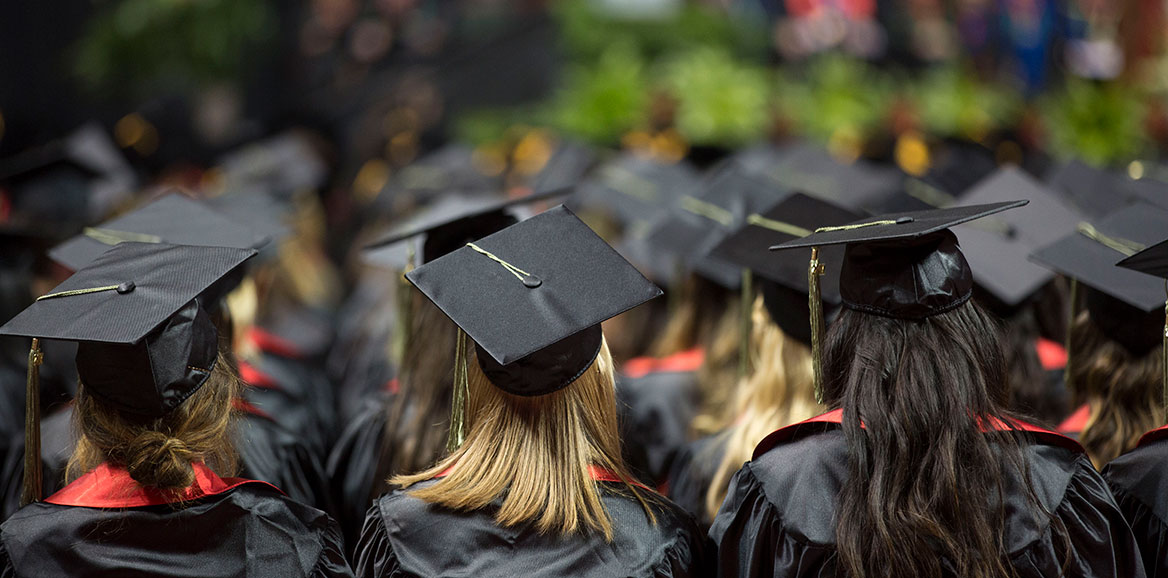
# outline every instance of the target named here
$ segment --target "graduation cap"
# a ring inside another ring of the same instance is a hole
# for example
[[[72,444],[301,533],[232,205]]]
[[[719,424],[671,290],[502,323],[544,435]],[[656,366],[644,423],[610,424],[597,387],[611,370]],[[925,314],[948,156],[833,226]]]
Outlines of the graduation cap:
[[[678,199],[687,193],[696,193],[700,184],[700,176],[697,170],[687,163],[664,163],[630,153],[626,153],[603,165],[588,179],[577,188],[576,204],[587,208],[597,207],[608,213],[628,229],[646,226],[671,206]]]
[[[813,352],[815,360],[815,384],[818,392],[822,383],[820,356],[823,328],[823,314],[818,308],[819,277],[824,275],[824,265],[820,260],[820,247],[844,244],[845,250],[839,269],[840,298],[844,307],[871,314],[899,319],[918,320],[949,311],[967,302],[972,295],[973,276],[950,227],[1028,204],[1023,200],[981,205],[882,215],[839,226],[818,227],[810,235],[772,246],[771,250],[812,248],[809,275]]]
[[[71,153],[64,141],[55,141],[46,145],[0,160],[0,200],[11,220],[20,220],[75,231],[90,218],[90,183],[101,174],[91,163]]]
[[[862,218],[859,214],[823,200],[797,193],[773,205],[763,212],[750,214],[740,228],[712,249],[711,254],[737,266],[751,271],[753,276],[762,280],[760,284],[765,304],[773,320],[788,334],[807,344],[811,344],[808,292],[808,267],[806,259],[792,252],[774,253],[765,250],[773,245],[800,238],[812,233],[816,227],[841,225]],[[833,274],[825,275],[821,285],[820,296],[828,305],[835,306],[840,302],[837,268],[842,261],[843,247],[828,248],[823,262],[832,268]]]
[[[288,203],[278,198],[273,194],[263,190],[252,189],[228,193],[206,200],[209,206],[240,225],[250,228],[253,233],[267,240],[264,248],[277,246],[279,242],[291,236],[293,232],[290,222],[292,211]]]
[[[1055,276],[1051,271],[1028,260],[1029,253],[1073,231],[1082,218],[1076,211],[1068,207],[1061,197],[1018,168],[1010,166],[1000,169],[976,184],[960,198],[959,205],[978,205],[1015,199],[1027,199],[1031,202],[1026,206],[994,217],[977,220],[953,229],[961,241],[961,249],[973,272],[978,285],[989,292],[997,301],[1009,308],[1017,305],[1040,289]]]
[[[553,191],[561,191],[575,187],[584,177],[587,172],[596,163],[596,153],[586,145],[570,141],[561,143],[552,154],[545,165],[532,179],[530,187],[535,194]]]
[[[1100,219],[1118,210],[1131,203],[1133,199],[1130,191],[1119,175],[1106,170],[1092,167],[1077,160],[1072,160],[1053,169],[1046,177],[1047,184],[1054,190],[1060,193],[1087,218]]]
[[[256,253],[252,250],[221,247],[201,247],[126,242],[114,247],[0,327],[0,335],[34,338],[29,358],[28,394],[30,403],[26,434],[37,431],[37,368],[41,360],[39,338],[77,341],[76,368],[86,391],[120,411],[136,419],[153,419],[166,415],[197,391],[209,376],[217,360],[218,337],[215,326],[196,297]],[[35,435],[26,435],[33,446],[27,455],[39,456],[39,441]],[[26,468],[39,478],[38,459],[30,469],[26,459]]]
[[[378,196],[374,206],[387,208],[401,196],[423,201],[445,193],[474,193],[500,191],[503,187],[503,179],[498,175],[487,175],[477,169],[473,156],[473,149],[464,145],[452,144],[441,148],[404,167],[393,176]]]
[[[848,164],[839,163],[825,150],[816,146],[800,143],[781,148],[766,146],[749,148],[734,157],[749,172],[763,177],[781,186],[832,202],[846,208],[868,210],[879,205],[885,199],[903,190],[904,174],[895,168],[882,166],[861,160]]]
[[[566,194],[562,188],[510,199],[493,197],[449,195],[423,209],[405,223],[392,229],[364,247],[364,258],[371,263],[402,269],[412,260],[409,256],[410,249],[405,242],[423,235],[425,240],[420,245],[423,263],[431,261],[464,245],[513,224],[518,220],[511,211],[520,206]],[[418,245],[411,247],[416,251]]]
[[[692,270],[728,289],[738,289],[741,281],[740,267],[710,252],[718,243],[742,226],[749,214],[763,211],[790,192],[774,183],[746,173],[735,161],[731,160],[711,169],[702,182],[701,189],[697,194],[686,194],[667,212],[651,225],[643,241],[659,258],[649,260],[646,264],[657,278],[671,278],[679,269]]]
[[[601,323],[663,293],[566,208],[559,206],[467,245],[408,273],[406,277],[474,341],[477,361],[492,383],[509,394],[536,397],[558,391],[576,380],[598,355],[602,343]]]
[[[1158,316],[1153,313],[1163,305],[1165,298],[1163,283],[1155,277],[1142,273],[1134,267],[1116,268],[1116,263],[1162,240],[1168,228],[1168,212],[1143,203],[1137,203],[1123,208],[1095,222],[1082,222],[1075,231],[1031,254],[1035,261],[1087,286],[1086,307],[1092,319],[1104,334],[1137,355],[1144,353],[1159,343]]]
[[[73,270],[80,270],[115,245],[125,241],[165,243],[204,246],[213,246],[254,249],[263,246],[267,239],[253,232],[249,226],[238,223],[211,208],[206,204],[175,191],[126,214],[91,228],[50,250],[49,254],[52,259]]]
[[[1163,279],[1168,279],[1168,241],[1162,241],[1156,244],[1130,256],[1117,263],[1118,266]],[[1168,355],[1168,295],[1166,295],[1163,329],[1160,333],[1161,356]],[[1162,387],[1165,395],[1168,400],[1168,359],[1162,358]],[[1164,289],[1168,294],[1168,282]],[[1141,330],[1146,331],[1142,326]]]

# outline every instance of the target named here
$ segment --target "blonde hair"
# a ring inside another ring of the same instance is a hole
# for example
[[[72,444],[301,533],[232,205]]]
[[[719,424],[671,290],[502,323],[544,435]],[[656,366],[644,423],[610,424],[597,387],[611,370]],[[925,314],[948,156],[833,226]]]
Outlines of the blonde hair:
[[[88,393],[83,382],[79,386],[73,417],[79,439],[66,467],[66,478],[71,481],[105,462],[125,468],[133,479],[142,486],[166,490],[180,490],[194,483],[192,463],[203,462],[220,475],[234,475],[237,465],[237,456],[232,445],[231,433],[234,422],[232,402],[239,390],[239,381],[221,354],[209,378],[191,397],[163,417],[144,421],[123,414],[97,397]]]
[[[1157,346],[1138,358],[1120,344],[1105,336],[1092,320],[1088,312],[1082,311],[1071,326],[1071,349],[1076,357],[1070,365],[1072,396],[1083,401],[1090,407],[1088,420],[1078,438],[1098,470],[1112,460],[1134,448],[1144,433],[1163,424],[1162,375],[1161,346]]]
[[[705,504],[707,512],[711,519],[715,516],[726,495],[731,476],[750,458],[755,447],[762,438],[776,429],[814,416],[823,409],[814,399],[812,358],[810,348],[782,331],[771,319],[763,304],[763,297],[755,298],[752,310],[751,353],[751,373],[740,381],[727,412],[723,417],[724,452],[707,488]]]
[[[614,472],[630,495],[639,502],[652,522],[657,521],[645,498],[652,493],[635,487],[621,456],[616,412],[612,360],[606,344],[602,344],[600,354],[584,374],[566,388],[543,396],[525,397],[509,394],[492,385],[472,357],[468,364],[468,392],[466,406],[467,437],[460,447],[431,468],[415,474],[395,476],[389,483],[407,487],[446,474],[437,483],[409,491],[414,497],[458,511],[482,510],[502,495],[502,503],[495,515],[496,523],[508,527],[529,523],[541,533],[575,534],[595,530],[611,542],[613,534],[612,522],[602,503],[600,487],[590,474],[592,465]]]

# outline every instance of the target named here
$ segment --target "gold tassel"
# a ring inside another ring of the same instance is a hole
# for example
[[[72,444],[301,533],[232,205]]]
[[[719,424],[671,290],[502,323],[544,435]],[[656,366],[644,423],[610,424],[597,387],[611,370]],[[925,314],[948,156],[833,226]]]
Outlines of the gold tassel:
[[[33,338],[29,354],[26,387],[24,475],[22,493],[20,501],[21,506],[40,501],[42,497],[43,480],[41,454],[40,421],[39,370],[43,357],[40,347],[39,339]]]
[[[742,271],[740,306],[740,332],[739,365],[738,375],[741,379],[750,374],[750,346],[752,327],[753,294],[752,283],[752,271],[745,267]]]
[[[1072,385],[1072,365],[1076,357],[1073,353],[1072,348],[1072,329],[1081,310],[1079,291],[1079,284],[1077,279],[1071,277],[1070,284],[1070,318],[1066,330],[1065,342],[1066,362],[1064,370],[1064,385],[1068,392],[1072,395],[1072,399],[1075,394]]]
[[[823,404],[822,340],[825,332],[819,278],[824,272],[824,267],[819,263],[818,247],[812,247],[812,253],[808,271],[809,293],[809,305],[811,329],[813,373],[814,377],[814,390],[817,403]]]
[[[453,394],[450,425],[447,443],[447,453],[453,452],[461,446],[465,438],[465,409],[468,386],[466,343],[466,336],[460,327],[457,332],[455,359]]]

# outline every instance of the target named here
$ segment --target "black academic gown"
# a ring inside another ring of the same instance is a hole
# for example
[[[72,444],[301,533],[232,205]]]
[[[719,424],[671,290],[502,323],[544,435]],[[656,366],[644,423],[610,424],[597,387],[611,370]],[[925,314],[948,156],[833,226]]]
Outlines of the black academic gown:
[[[325,513],[292,501],[266,483],[245,480],[221,479],[200,464],[196,468],[196,482],[186,492],[184,508],[134,484],[125,471],[103,465],[44,501],[24,507],[0,527],[0,578],[59,576],[178,577],[206,578],[224,576],[325,578],[351,576],[337,526]]]
[[[314,377],[297,373],[294,364],[278,358],[266,356],[260,359],[238,362],[238,368],[241,379],[248,387],[244,388],[242,398],[268,415],[287,431],[296,433],[300,440],[321,463],[325,463],[332,440],[334,421],[323,414],[327,411],[316,407],[320,402],[305,393],[312,388],[310,382]]]
[[[712,520],[705,507],[707,492],[713,481],[713,476],[725,453],[726,435],[715,434],[694,441],[682,448],[673,463],[666,486],[666,495],[679,506],[695,517],[704,529],[708,529]]]
[[[826,577],[838,575],[835,556],[834,514],[837,497],[847,477],[847,446],[839,425],[804,422],[772,434],[733,478],[728,495],[709,533],[718,547],[719,576],[784,577]],[[1025,456],[1032,466],[1031,476],[1038,499],[1065,527],[1070,544],[1067,577],[1145,577],[1137,544],[1106,484],[1082,451],[1065,438],[1051,434],[1036,434],[1036,443],[1024,446]],[[1052,539],[1048,521],[1035,528],[1031,516],[1020,514],[1028,507],[1020,491],[1020,475],[1007,480],[1005,543],[1018,578],[1060,576],[1064,545]]]
[[[666,479],[676,455],[689,440],[690,425],[696,414],[699,401],[698,378],[696,368],[681,370],[655,370],[636,376],[618,375],[616,386],[621,433],[626,460],[645,482],[659,487]]]
[[[355,543],[367,512],[376,496],[384,492],[374,490],[384,485],[376,479],[388,417],[388,407],[393,394],[386,392],[366,400],[365,406],[344,428],[328,459],[326,469],[332,499],[335,506],[333,513],[341,528],[347,543]]]
[[[528,529],[499,527],[494,521],[494,507],[471,513],[458,513],[428,504],[397,490],[379,499],[368,513],[354,556],[357,575],[366,578],[401,578],[471,576],[478,578],[553,577],[693,577],[710,575],[707,541],[690,517],[663,498],[654,506],[658,524],[652,525],[637,501],[606,489],[602,500],[612,520],[614,540],[607,544],[602,536],[584,535],[570,537],[548,536]]]
[[[1148,577],[1168,577],[1168,427],[1162,427],[1145,435],[1135,449],[1111,461],[1103,470],[1103,474],[1124,516],[1136,537]]]

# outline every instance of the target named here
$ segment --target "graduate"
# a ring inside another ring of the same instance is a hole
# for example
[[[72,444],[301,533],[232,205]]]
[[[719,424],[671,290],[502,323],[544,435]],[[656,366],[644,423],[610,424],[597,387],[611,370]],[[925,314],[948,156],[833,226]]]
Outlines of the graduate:
[[[338,527],[325,513],[293,501],[267,482],[221,477],[234,473],[235,455],[230,434],[238,379],[219,352],[217,331],[198,295],[234,271],[255,252],[247,249],[124,242],[108,250],[2,327],[0,335],[31,337],[28,432],[37,432],[35,385],[39,356],[38,337],[78,341],[76,364],[80,380],[74,418],[80,438],[69,462],[69,485],[40,501],[37,434],[28,439],[24,501],[28,504],[0,527],[0,577],[106,575],[190,576],[214,573],[255,576],[350,576]]]
[[[1134,449],[1109,462],[1102,472],[1136,538],[1148,575],[1159,576],[1168,574],[1168,551],[1165,539],[1168,534],[1168,505],[1165,501],[1165,487],[1168,483],[1168,426],[1160,426],[1142,436]],[[1168,242],[1160,242],[1119,262],[1118,266],[1145,274],[1168,279]],[[1168,377],[1162,373],[1160,386],[1163,392],[1168,392]],[[1161,327],[1161,340],[1168,340],[1168,327]],[[1164,423],[1164,416],[1159,416],[1159,423]],[[1168,326],[1168,317],[1163,322]]]
[[[403,317],[409,320],[400,371],[382,390],[367,396],[359,410],[342,431],[327,461],[327,472],[336,514],[349,543],[357,539],[365,515],[372,501],[391,489],[387,481],[393,476],[422,470],[432,465],[445,454],[454,378],[453,363],[448,353],[455,348],[456,327],[436,306],[410,286],[402,287],[408,299]],[[467,244],[518,222],[515,212],[558,193],[540,194],[511,199],[451,197],[432,205],[398,227],[393,228],[367,247],[366,259],[386,265],[406,256],[399,266],[407,268],[410,244],[424,264]]]
[[[843,224],[859,218],[857,214],[830,203],[800,194],[793,194],[750,219],[736,232],[721,242],[711,253],[750,271],[754,282],[759,287],[758,296],[753,299],[748,343],[749,367],[732,393],[730,404],[719,414],[709,416],[719,424],[716,430],[686,447],[670,475],[669,496],[709,526],[723,501],[732,475],[749,459],[756,443],[773,430],[820,414],[823,408],[815,398],[812,377],[811,341],[806,264],[801,257],[792,253],[772,255],[756,249],[795,238],[800,233],[819,224]],[[839,308],[839,289],[833,285],[821,293],[830,308]]]
[[[1134,447],[1145,432],[1163,423],[1163,402],[1160,390],[1163,282],[1151,275],[1113,266],[1117,261],[1161,239],[1168,226],[1168,211],[1138,202],[1092,222],[1084,222],[1077,230],[1034,253],[1034,260],[1074,280],[1081,305],[1072,310],[1068,356],[1068,389],[1077,408],[1059,427],[1059,431],[1077,437],[1098,469]]]
[[[1021,201],[878,216],[842,226],[817,228],[808,236],[772,247],[787,250],[812,248],[809,280],[813,296],[821,273],[834,274],[821,248],[846,245],[837,269],[843,309],[825,336],[812,299],[813,349],[822,348],[815,384],[830,413],[773,432],[758,445],[751,460],[736,474],[709,534],[717,542],[720,576],[1057,576],[1069,568],[1077,576],[1145,576],[1136,543],[1105,483],[1074,441],[1017,420],[1006,411],[1010,389],[996,323],[972,301],[973,276],[950,227],[1025,204]]]
[[[461,329],[455,351],[455,410],[450,430],[452,452],[433,467],[392,480],[401,487],[379,499],[369,511],[354,558],[359,576],[707,576],[705,538],[690,517],[662,497],[635,482],[621,458],[611,360],[599,323],[659,295],[659,291],[568,210],[560,206],[464,246],[407,274],[408,278]]]

